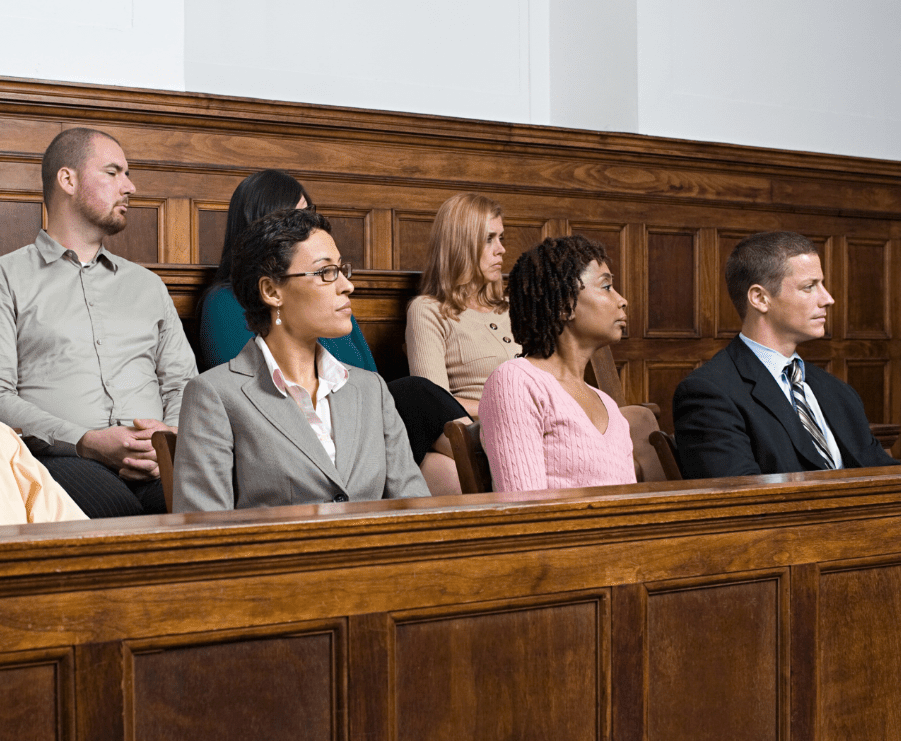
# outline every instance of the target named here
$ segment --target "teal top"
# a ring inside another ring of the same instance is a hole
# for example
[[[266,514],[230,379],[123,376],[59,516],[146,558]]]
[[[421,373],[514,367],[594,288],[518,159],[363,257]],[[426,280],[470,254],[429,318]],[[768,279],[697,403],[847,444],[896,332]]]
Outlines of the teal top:
[[[225,284],[212,289],[204,299],[201,312],[199,334],[202,371],[229,361],[234,358],[254,335],[246,325],[243,309],[238,302],[230,285]],[[353,328],[350,334],[339,338],[319,338],[320,344],[337,359],[345,364],[377,372],[373,357],[366,341],[354,317],[352,317]]]

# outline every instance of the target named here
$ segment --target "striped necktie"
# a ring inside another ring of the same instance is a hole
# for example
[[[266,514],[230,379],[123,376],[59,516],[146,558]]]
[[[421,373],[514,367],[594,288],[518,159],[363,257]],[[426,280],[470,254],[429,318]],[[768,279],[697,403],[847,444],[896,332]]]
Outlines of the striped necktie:
[[[813,414],[807,402],[803,386],[803,373],[800,359],[796,358],[786,365],[783,371],[790,383],[794,407],[805,429],[809,432],[818,451],[824,459],[828,468],[835,469],[835,463],[827,447],[826,439]]]

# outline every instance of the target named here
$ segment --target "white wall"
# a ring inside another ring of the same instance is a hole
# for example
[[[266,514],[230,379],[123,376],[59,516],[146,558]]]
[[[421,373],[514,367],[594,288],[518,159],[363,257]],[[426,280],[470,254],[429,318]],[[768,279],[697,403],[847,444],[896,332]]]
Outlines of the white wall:
[[[318,3],[292,3],[281,0],[186,0],[185,86],[188,90],[255,97],[521,122],[547,122],[547,106],[541,109],[540,98],[546,99],[545,82],[531,80],[530,66],[547,69],[546,53],[540,42],[533,61],[533,35],[546,46],[547,0],[458,0],[446,3],[417,0],[393,0],[389,4],[360,0],[334,0]],[[538,109],[533,111],[533,88],[539,99]],[[537,26],[532,17],[532,5],[536,6]]]
[[[639,132],[645,134],[901,160],[901,67],[897,43],[901,35],[901,4],[896,0],[860,0],[855,3],[833,0],[757,0],[748,3],[735,0],[637,0],[639,46]]]
[[[901,160],[901,71],[895,44],[901,33],[901,3],[896,0],[791,0],[458,0],[454,3],[423,0],[334,0],[316,3],[265,0],[0,0],[0,75],[225,94],[334,105],[404,111],[818,151]]]
[[[549,24],[551,81],[550,89],[551,125],[606,131],[639,132],[637,58],[637,16],[635,0],[551,0],[552,4]]]
[[[0,0],[0,75],[4,76],[178,90],[183,89],[184,71],[184,0]]]

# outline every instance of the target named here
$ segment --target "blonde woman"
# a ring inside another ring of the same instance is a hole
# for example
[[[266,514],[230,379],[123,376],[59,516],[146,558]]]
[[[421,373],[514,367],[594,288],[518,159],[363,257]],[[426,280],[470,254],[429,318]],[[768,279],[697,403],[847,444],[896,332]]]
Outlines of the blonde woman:
[[[519,354],[522,348],[514,341],[510,325],[509,306],[503,294],[502,272],[503,254],[503,215],[500,205],[486,197],[471,192],[452,196],[440,207],[432,227],[426,266],[421,280],[420,293],[410,304],[407,311],[406,342],[411,374],[424,377],[449,391],[472,416],[478,415],[478,408],[485,382],[497,366]]]

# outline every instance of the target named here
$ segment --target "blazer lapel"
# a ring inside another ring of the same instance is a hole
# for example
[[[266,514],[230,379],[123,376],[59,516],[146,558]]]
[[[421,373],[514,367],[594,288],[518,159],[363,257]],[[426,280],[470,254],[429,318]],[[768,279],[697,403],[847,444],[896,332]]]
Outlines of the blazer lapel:
[[[854,451],[850,449],[843,439],[843,435],[846,431],[848,424],[847,419],[841,412],[840,408],[833,403],[835,398],[828,389],[821,384],[820,380],[826,372],[813,366],[814,372],[807,371],[806,382],[814,393],[817,402],[841,454],[843,467],[847,468],[853,465],[858,467],[862,465]]]
[[[345,481],[349,480],[359,446],[358,438],[361,423],[362,405],[359,389],[349,380],[340,389],[329,397],[332,416],[332,423],[336,446],[336,462],[338,471]]]
[[[251,341],[230,364],[230,371],[250,376],[242,386],[243,393],[264,418],[343,491],[345,484],[322,445],[293,398],[283,396],[275,386],[270,376],[264,359],[258,347]]]
[[[826,469],[825,462],[817,450],[809,433],[803,426],[793,407],[772,375],[737,335],[727,348],[741,376],[752,385],[751,395],[781,424],[788,434],[797,453],[802,456],[812,465],[820,469]]]

